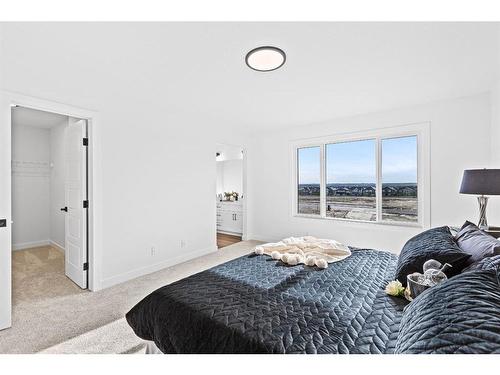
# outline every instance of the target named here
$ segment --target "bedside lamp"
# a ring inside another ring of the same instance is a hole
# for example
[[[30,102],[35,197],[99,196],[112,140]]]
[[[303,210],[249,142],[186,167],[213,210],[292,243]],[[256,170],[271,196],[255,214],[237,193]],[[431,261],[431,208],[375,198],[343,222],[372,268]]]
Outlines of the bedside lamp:
[[[500,169],[474,169],[464,171],[463,177],[460,189],[460,194],[469,194],[478,195],[479,208],[480,212],[478,227],[483,230],[488,228],[486,216],[486,210],[488,199],[488,195],[500,195]]]

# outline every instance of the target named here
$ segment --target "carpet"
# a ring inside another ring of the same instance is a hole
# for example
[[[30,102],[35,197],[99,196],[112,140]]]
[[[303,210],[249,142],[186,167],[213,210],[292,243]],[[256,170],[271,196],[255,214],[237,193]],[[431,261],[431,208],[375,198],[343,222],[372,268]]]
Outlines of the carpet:
[[[89,352],[110,353],[132,353],[140,350],[131,330],[123,319],[126,312],[149,293],[162,286],[251,252],[254,247],[261,242],[255,241],[243,241],[220,250],[215,253],[200,257],[154,273],[137,278],[115,286],[96,292],[77,290],[73,293],[67,294],[65,289],[59,295],[49,292],[45,295],[39,295],[35,298],[26,298],[30,294],[22,291],[24,298],[14,298],[13,313],[13,324],[11,328],[0,331],[0,353],[35,353],[45,351],[52,353],[85,353]],[[40,284],[47,285],[41,279]],[[53,285],[53,280],[48,285]]]

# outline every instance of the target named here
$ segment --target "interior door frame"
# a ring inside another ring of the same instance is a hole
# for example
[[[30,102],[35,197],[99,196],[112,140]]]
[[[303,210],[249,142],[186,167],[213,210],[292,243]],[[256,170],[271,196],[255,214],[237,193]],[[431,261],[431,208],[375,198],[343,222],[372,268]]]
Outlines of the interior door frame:
[[[247,219],[248,215],[247,211],[248,207],[247,201],[248,197],[247,174],[248,169],[247,162],[247,152],[246,147],[230,143],[222,142],[215,142],[215,148],[217,148],[217,145],[234,147],[242,150],[242,187],[244,192],[244,196],[242,200],[242,213],[243,211],[242,220],[242,241],[249,240],[247,232]],[[217,227],[215,222],[215,247],[217,250]],[[214,157],[214,163],[215,173],[217,177],[217,162]],[[215,215],[217,212],[217,199],[215,199],[214,210],[215,208]],[[217,196],[216,182],[214,182],[214,188],[215,192],[214,196]]]
[[[89,265],[88,282],[88,289],[92,291],[101,290],[102,244],[102,169],[100,163],[102,152],[99,134],[99,112],[78,107],[58,102],[7,91],[0,91],[0,133],[10,135],[6,141],[7,147],[10,153],[12,140],[11,133],[11,107],[18,105],[24,107],[60,114],[87,120],[88,154],[88,176],[87,180],[88,186],[87,192],[89,201],[88,216],[88,261]],[[7,259],[8,267],[7,275],[10,281],[12,272],[11,257],[11,245],[6,249],[0,248],[0,252],[8,251],[8,254],[0,254],[0,259]],[[1,285],[0,288],[10,288],[7,294],[5,290],[0,290],[0,296],[8,295],[8,307],[11,312],[11,282]],[[7,213],[3,213],[11,233],[12,209],[12,204],[9,205]],[[7,178],[11,184],[11,165],[7,170]],[[1,320],[0,329],[5,325]],[[10,204],[12,201],[12,195],[10,191]],[[12,158],[9,155],[9,165]],[[1,267],[7,267],[4,263]]]

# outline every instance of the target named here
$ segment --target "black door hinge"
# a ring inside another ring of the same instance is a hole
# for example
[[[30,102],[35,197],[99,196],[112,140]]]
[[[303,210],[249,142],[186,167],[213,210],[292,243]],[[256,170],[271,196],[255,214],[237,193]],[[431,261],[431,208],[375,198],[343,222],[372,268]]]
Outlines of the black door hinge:
[[[83,208],[88,208],[89,204],[88,200],[84,200],[83,203]]]
[[[83,265],[83,270],[86,271],[88,270],[88,262],[85,262]]]
[[[83,139],[83,146],[88,146],[88,138],[86,137],[84,138]]]

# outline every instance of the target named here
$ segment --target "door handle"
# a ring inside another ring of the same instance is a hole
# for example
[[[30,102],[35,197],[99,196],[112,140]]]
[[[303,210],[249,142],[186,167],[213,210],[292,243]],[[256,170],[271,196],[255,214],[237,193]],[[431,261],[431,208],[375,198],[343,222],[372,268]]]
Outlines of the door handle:
[[[68,207],[64,207],[59,210],[63,211],[68,212]]]

